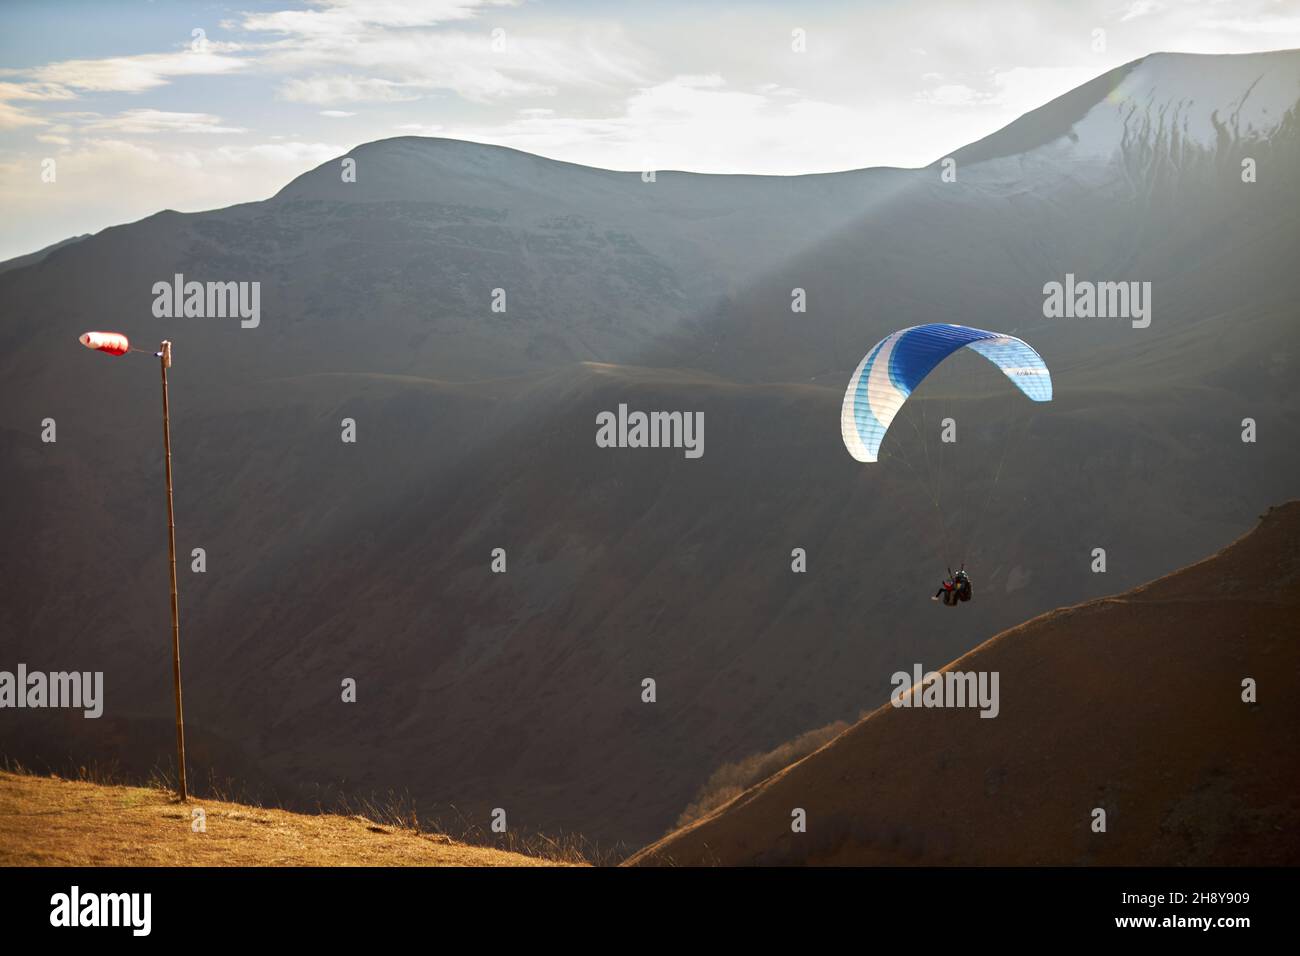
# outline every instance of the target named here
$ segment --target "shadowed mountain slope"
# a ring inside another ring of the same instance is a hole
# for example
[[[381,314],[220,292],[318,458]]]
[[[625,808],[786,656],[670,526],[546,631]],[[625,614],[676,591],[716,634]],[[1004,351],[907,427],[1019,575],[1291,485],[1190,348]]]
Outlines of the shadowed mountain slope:
[[[755,786],[712,814],[646,848],[628,861],[635,864],[1234,865],[1293,865],[1300,861],[1300,801],[1293,786],[1300,775],[1300,655],[1295,619],[1300,610],[1300,501],[1272,509],[1257,528],[1209,559],[1125,593],[1050,612],[998,635],[941,670],[1000,674],[1000,711],[994,719],[980,718],[978,710],[882,707],[820,749]],[[807,833],[791,833],[791,810],[807,810]],[[1106,833],[1091,832],[1094,807],[1106,810]],[[1243,680],[1258,683],[1258,702],[1243,703]]]

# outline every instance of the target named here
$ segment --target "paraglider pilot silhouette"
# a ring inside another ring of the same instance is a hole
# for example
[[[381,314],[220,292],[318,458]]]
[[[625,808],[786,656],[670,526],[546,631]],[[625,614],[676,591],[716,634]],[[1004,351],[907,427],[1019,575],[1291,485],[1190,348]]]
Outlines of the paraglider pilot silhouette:
[[[1050,373],[1041,356],[1023,340],[1009,335],[953,324],[937,323],[906,328],[892,333],[876,344],[860,362],[847,386],[842,405],[841,432],[845,447],[858,462],[874,462],[886,433],[900,408],[920,383],[939,364],[962,348],[969,348],[995,364],[1031,401],[1050,402],[1053,393]],[[951,570],[934,597],[951,606],[971,599],[971,583],[963,565],[955,575]]]

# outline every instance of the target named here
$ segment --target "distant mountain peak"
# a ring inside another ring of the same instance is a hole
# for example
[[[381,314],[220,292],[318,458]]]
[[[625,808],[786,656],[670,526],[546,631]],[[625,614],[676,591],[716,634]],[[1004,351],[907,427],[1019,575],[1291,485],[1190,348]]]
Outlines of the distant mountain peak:
[[[1275,133],[1300,102],[1300,50],[1225,55],[1157,52],[1111,70],[1032,111],[994,133],[951,154],[963,166],[1052,147],[1064,149],[1077,159],[1108,160],[1136,143],[1174,153],[1187,148],[1213,149],[1228,143],[1268,137]]]
[[[453,195],[473,196],[464,192],[467,183],[490,187],[507,186],[516,189],[532,185],[546,191],[574,174],[607,177],[627,175],[548,158],[510,147],[442,137],[401,136],[363,143],[295,178],[274,196],[275,200],[313,199],[378,201],[389,200],[419,200],[428,195],[441,195],[449,185]],[[356,162],[356,182],[344,183],[342,161],[349,158]]]

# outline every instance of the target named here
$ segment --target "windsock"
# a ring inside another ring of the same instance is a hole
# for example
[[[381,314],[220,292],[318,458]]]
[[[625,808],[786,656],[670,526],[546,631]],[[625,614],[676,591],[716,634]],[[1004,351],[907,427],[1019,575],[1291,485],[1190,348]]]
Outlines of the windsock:
[[[130,350],[129,340],[124,334],[113,332],[92,331],[82,334],[78,340],[86,347],[116,356],[122,355]]]

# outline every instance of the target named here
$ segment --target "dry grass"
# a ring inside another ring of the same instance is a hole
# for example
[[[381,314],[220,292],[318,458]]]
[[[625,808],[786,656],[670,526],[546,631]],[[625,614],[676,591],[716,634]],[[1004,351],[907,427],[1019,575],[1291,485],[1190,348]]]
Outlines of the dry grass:
[[[359,815],[302,814],[213,800],[192,800],[184,806],[164,789],[102,784],[0,772],[0,866],[533,866],[560,865],[545,859],[456,842],[444,834],[430,834],[379,823]],[[191,812],[202,807],[206,816],[206,832],[192,832]]]
[[[815,751],[850,727],[846,721],[837,721],[828,725],[805,732],[793,740],[786,742],[771,750],[751,755],[739,761],[724,764],[714,771],[692,801],[677,819],[676,828],[681,828],[722,806],[755,784]]]

